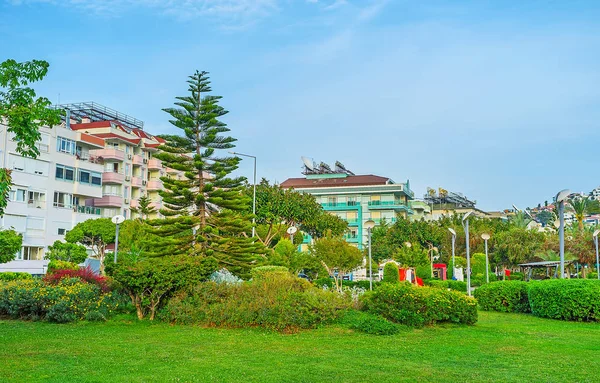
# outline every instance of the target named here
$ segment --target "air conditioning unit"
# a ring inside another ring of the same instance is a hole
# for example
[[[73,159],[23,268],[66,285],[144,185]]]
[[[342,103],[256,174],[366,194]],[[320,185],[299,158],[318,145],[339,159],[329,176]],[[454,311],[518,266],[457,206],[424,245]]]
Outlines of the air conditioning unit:
[[[142,180],[142,184],[144,187],[147,183],[147,181],[146,180]]]
[[[143,163],[146,164],[148,163],[148,159],[147,158],[143,158]]]
[[[131,177],[129,176],[125,176],[125,181],[130,181]]]
[[[127,156],[130,161],[132,158],[132,154],[128,154],[128,156]]]

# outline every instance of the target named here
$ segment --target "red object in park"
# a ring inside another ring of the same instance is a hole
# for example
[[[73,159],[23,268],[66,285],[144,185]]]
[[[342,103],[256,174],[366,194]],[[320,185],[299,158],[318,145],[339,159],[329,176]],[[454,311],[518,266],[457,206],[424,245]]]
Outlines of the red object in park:
[[[418,285],[420,286],[424,286],[423,280],[421,278],[417,277],[416,280]]]
[[[401,281],[405,281],[406,279],[406,269],[402,268],[399,268],[399,280]]]
[[[433,264],[434,273],[438,273],[437,277],[441,279],[442,280],[446,280],[447,278],[447,266],[444,264],[439,263],[437,264]]]
[[[506,269],[504,270],[505,276],[509,279],[510,279],[511,271]]]

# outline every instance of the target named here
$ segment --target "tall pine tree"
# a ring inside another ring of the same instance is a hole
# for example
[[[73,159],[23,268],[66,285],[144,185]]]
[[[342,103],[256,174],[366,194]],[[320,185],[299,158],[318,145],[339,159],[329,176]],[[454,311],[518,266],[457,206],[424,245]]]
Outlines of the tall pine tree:
[[[175,107],[163,109],[172,117],[169,123],[182,130],[182,135],[171,135],[161,136],[167,141],[155,157],[161,160],[165,166],[179,171],[181,175],[161,177],[164,187],[160,192],[165,207],[159,211],[167,218],[150,221],[161,239],[154,247],[154,255],[188,254],[195,255],[213,255],[226,267],[240,275],[246,275],[253,261],[266,252],[261,243],[245,236],[251,217],[242,215],[251,201],[243,191],[244,177],[228,177],[238,166],[241,158],[221,155],[223,151],[234,147],[235,139],[228,135],[229,129],[219,118],[228,113],[219,103],[221,97],[212,95],[208,73],[196,71],[188,80],[188,95],[176,98]]]

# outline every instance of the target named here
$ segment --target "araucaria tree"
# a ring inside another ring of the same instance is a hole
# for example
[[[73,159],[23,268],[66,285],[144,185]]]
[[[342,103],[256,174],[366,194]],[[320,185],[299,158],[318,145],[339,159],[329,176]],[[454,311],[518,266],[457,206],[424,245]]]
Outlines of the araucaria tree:
[[[162,177],[164,188],[160,193],[165,207],[159,211],[167,218],[150,221],[155,233],[163,238],[154,246],[154,255],[212,255],[224,266],[239,274],[246,274],[257,255],[265,253],[261,243],[245,236],[251,217],[241,215],[251,201],[242,191],[244,178],[240,177],[228,177],[237,167],[241,158],[223,155],[224,151],[233,148],[236,140],[227,134],[231,130],[219,119],[228,113],[219,103],[221,97],[209,94],[211,90],[208,72],[197,72],[188,79],[188,95],[176,98],[175,107],[163,109],[172,117],[170,124],[183,131],[181,135],[167,135],[161,137],[167,141],[161,148],[161,152],[155,155],[166,166],[181,172],[181,177]]]
[[[52,104],[46,97],[36,97],[35,91],[27,84],[42,80],[47,74],[49,65],[46,61],[36,60],[25,62],[20,62],[10,59],[0,63],[0,123],[5,123],[8,127],[8,132],[12,133],[17,144],[16,152],[27,157],[36,158],[40,152],[35,143],[41,139],[39,131],[40,126],[51,126],[60,123],[60,111],[48,107]],[[8,202],[8,195],[11,188],[12,178],[10,169],[0,169],[0,216],[3,215]]]

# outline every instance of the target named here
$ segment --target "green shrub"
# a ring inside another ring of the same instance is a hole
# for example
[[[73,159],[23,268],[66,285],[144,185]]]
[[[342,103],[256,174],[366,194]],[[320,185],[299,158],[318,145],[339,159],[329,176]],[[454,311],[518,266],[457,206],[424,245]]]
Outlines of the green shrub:
[[[137,262],[122,262],[117,264],[107,263],[106,272],[113,278],[119,288],[125,292],[131,299],[132,303],[135,307],[138,319],[142,319],[148,314],[150,321],[154,319],[156,313],[170,296],[183,289],[189,288],[202,281],[206,281],[217,268],[217,261],[211,257],[174,256],[161,258],[147,259]]]
[[[586,278],[589,279],[598,279],[598,275],[597,272],[593,272],[591,271],[587,273]]]
[[[406,282],[397,284],[383,284],[371,292],[365,293],[362,297],[363,309],[371,313],[382,316],[394,322],[419,327],[440,322],[451,322],[467,324],[474,324],[477,320],[477,305],[475,300],[458,292],[428,287],[417,287]]]
[[[45,285],[41,279],[17,280],[0,285],[0,316],[10,317],[14,319],[45,320],[52,322],[63,323],[84,319],[89,312],[96,311],[106,317],[110,315],[117,309],[118,301],[111,293],[103,294],[98,286],[86,283],[76,278],[65,278],[55,285]]]
[[[495,283],[485,284],[475,290],[474,295],[481,309],[488,311],[526,313],[531,312],[528,297],[528,283],[521,281],[500,281]]]
[[[172,323],[191,324],[199,324],[207,326],[230,327],[259,327],[282,332],[295,332],[300,329],[313,328],[322,323],[328,323],[336,319],[351,306],[351,301],[348,297],[332,291],[327,291],[314,287],[308,281],[288,275],[271,274],[267,277],[240,284],[217,284],[213,282],[200,283],[190,291],[183,291],[171,298],[159,315],[161,319]]]
[[[487,280],[485,274],[475,274],[471,276],[471,286],[478,287],[476,286],[481,286],[487,283]],[[496,275],[490,272],[489,275],[489,279],[490,283],[493,282],[497,281],[497,279]]]
[[[33,278],[31,274],[24,272],[0,272],[0,281],[11,281],[16,280],[31,279]]]
[[[48,265],[48,270],[46,271],[50,274],[58,270],[78,270],[81,268],[75,263],[66,261],[58,260],[51,260]]]
[[[281,266],[261,266],[253,268],[250,272],[252,279],[259,279],[263,278],[267,275],[273,275],[275,274],[280,275],[291,275],[287,267]]]
[[[399,281],[399,273],[398,266],[393,262],[389,262],[385,264],[383,272],[383,277],[382,281],[385,282],[394,283],[398,283]]]
[[[451,280],[447,280],[448,288],[455,291],[459,291],[465,293],[467,293],[467,286],[466,282],[462,281]]]
[[[528,288],[528,296],[532,314],[536,316],[555,319],[585,321],[600,321],[600,281],[596,280],[580,279],[554,279],[549,280],[530,282]]]
[[[467,292],[466,283],[462,281],[446,280],[430,279],[423,281],[425,285],[437,288],[454,290],[466,293]]]
[[[432,271],[431,267],[431,263],[426,265],[416,267],[415,272],[416,270],[416,276],[420,278],[424,281],[426,280],[433,279],[431,275]]]
[[[508,279],[512,280],[516,280],[523,281],[524,279],[524,274],[520,272],[511,272],[511,274],[509,278]]]
[[[353,281],[349,281],[345,280],[342,284],[343,287],[350,287],[348,288],[358,287],[362,288],[369,291],[370,285],[370,280]],[[329,288],[334,288],[335,286],[333,279],[328,277],[320,278],[313,281],[313,284],[317,287],[321,288],[325,286]],[[373,283],[373,288],[375,288],[381,283],[374,280]]]
[[[365,333],[375,335],[392,335],[397,334],[400,330],[399,325],[389,321],[383,317],[365,312],[353,310],[349,310],[342,318],[340,322],[352,329]]]

